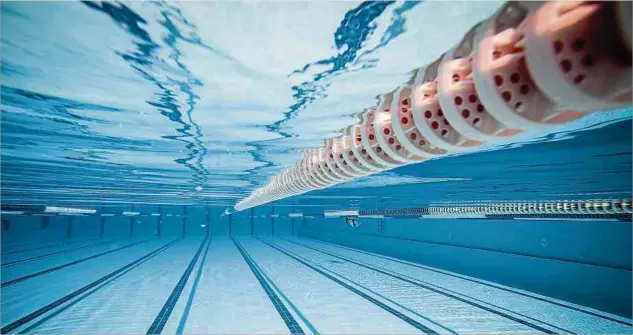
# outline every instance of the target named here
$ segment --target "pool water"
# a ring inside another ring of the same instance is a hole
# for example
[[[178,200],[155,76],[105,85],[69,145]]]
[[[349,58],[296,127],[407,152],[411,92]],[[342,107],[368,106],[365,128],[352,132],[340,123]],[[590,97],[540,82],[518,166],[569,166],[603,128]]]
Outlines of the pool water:
[[[456,43],[469,28],[495,11],[502,2],[341,2],[2,2],[1,177],[2,210],[0,307],[1,333],[298,334],[469,334],[474,333],[631,334],[632,229],[630,214],[431,216],[428,209],[506,203],[631,200],[632,196],[631,108],[597,112],[570,123],[520,135],[470,154],[457,155],[407,166],[238,212],[232,206],[298,159],[301,148],[322,146],[322,141],[356,122],[356,114],[376,102],[375,98],[410,79],[410,71],[433,60]]]

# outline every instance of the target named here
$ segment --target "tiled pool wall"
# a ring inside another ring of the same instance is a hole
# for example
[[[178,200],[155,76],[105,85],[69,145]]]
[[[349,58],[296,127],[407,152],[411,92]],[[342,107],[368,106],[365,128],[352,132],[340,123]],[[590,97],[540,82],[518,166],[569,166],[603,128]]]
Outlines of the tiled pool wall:
[[[317,218],[308,220],[299,232],[300,236],[365,250],[468,275],[537,293],[631,318],[631,235],[631,223],[612,221],[545,221],[449,219],[394,219],[360,218],[361,227],[353,228],[345,225],[342,218]]]
[[[225,207],[190,207],[174,206],[143,206],[145,207],[108,209],[107,211],[120,213],[126,211],[143,213],[136,216],[98,216],[60,216],[3,216],[2,246],[32,241],[40,241],[66,239],[100,238],[128,237],[139,238],[148,236],[204,236],[208,234],[212,236],[241,236],[252,235],[263,236],[273,235],[290,236],[297,233],[302,222],[301,218],[288,218],[293,209],[287,207],[265,206],[228,215],[224,215]],[[162,214],[159,216],[151,216],[151,213]]]

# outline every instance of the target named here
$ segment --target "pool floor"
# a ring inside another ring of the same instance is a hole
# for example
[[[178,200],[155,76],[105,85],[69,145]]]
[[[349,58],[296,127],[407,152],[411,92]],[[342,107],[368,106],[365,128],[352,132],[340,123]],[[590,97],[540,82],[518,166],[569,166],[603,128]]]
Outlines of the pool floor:
[[[277,237],[201,237],[89,240],[4,247],[3,252],[2,285],[2,333],[166,333],[189,334],[216,333],[282,334],[387,333],[409,334],[416,333],[438,334],[485,333],[628,333],[632,332],[630,320],[566,302],[435,268],[307,238]]]

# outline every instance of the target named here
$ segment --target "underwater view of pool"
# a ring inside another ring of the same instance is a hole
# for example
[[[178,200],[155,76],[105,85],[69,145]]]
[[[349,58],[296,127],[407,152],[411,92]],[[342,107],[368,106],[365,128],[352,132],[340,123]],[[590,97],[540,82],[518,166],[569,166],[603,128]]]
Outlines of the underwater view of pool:
[[[630,334],[632,330],[632,136],[630,28],[621,3],[464,1],[119,1],[43,2],[3,1],[0,5],[1,24],[0,155],[1,254],[0,259],[0,333],[113,334]],[[554,5],[565,24],[541,20]],[[532,53],[543,39],[552,52]],[[559,68],[546,68],[547,59],[559,61]]]

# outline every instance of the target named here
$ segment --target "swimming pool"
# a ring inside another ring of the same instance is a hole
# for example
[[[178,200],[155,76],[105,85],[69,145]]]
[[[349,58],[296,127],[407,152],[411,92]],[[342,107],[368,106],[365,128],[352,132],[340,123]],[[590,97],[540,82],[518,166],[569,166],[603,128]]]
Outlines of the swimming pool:
[[[587,333],[631,333],[631,107],[623,106],[485,144],[477,149],[381,171],[324,188],[246,208],[234,207],[301,158],[303,148],[323,147],[323,140],[343,135],[379,97],[412,79],[412,70],[435,60],[458,42],[469,29],[504,5],[500,2],[309,2],[2,2],[1,166],[2,224],[1,333],[289,333],[293,334],[366,333]],[[284,190],[300,190],[295,183]]]

